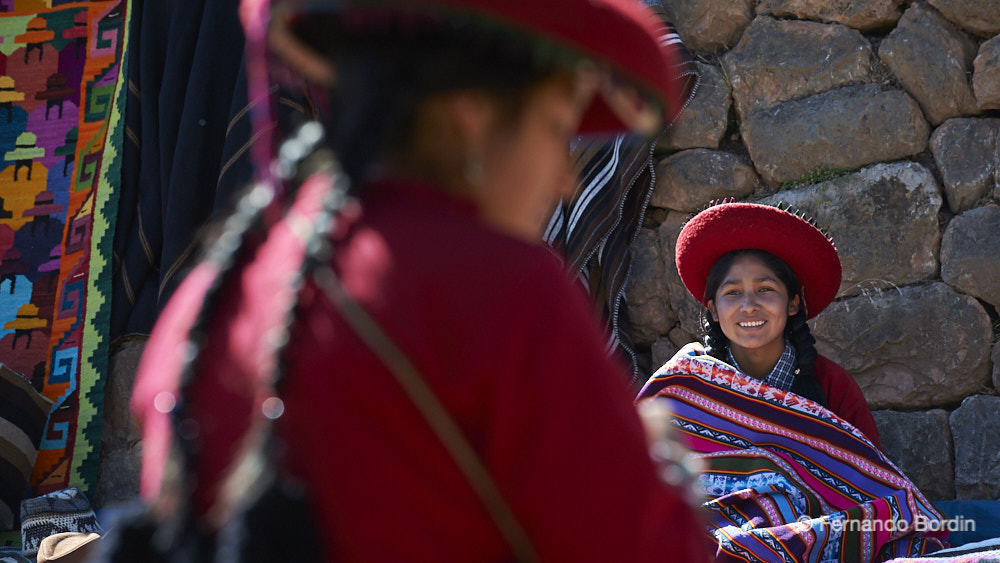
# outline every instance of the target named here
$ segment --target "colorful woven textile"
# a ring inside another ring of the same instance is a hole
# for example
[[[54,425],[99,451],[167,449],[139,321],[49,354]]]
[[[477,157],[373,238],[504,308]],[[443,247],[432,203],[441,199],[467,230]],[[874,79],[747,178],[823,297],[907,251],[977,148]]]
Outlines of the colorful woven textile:
[[[43,540],[54,534],[67,532],[104,533],[88,499],[79,489],[72,487],[21,501],[20,509],[22,520],[21,530],[22,538],[22,552],[28,556],[35,556]]]
[[[25,375],[54,404],[37,456],[27,497],[75,486],[88,491],[95,484],[100,443],[104,380],[107,369],[107,316],[109,304],[110,249],[116,207],[121,131],[122,67],[128,0],[70,2],[55,0],[0,0],[0,186],[0,362]]]
[[[890,563],[1000,563],[1000,550],[993,550],[977,553],[972,553],[950,556],[913,558],[903,558],[893,559]]]
[[[730,366],[706,355],[699,345],[687,345],[648,381],[636,401],[657,397],[670,398],[676,426],[693,453],[705,465],[698,479],[718,547],[717,559],[727,561],[885,561],[896,557],[919,556],[941,549],[946,532],[932,531],[943,527],[942,517],[900,470],[851,425],[817,403],[743,375]]]

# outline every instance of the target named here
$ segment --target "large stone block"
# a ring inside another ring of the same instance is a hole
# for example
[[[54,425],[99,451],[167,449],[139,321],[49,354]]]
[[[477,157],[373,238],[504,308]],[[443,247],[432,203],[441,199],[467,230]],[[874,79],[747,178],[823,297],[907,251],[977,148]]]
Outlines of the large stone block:
[[[982,43],[973,64],[974,71],[973,78],[973,91],[980,110],[1000,109],[1000,35]]]
[[[915,101],[901,90],[884,90],[874,83],[840,88],[756,112],[742,123],[741,133],[755,166],[766,183],[774,185],[797,180],[818,167],[853,170],[873,163],[903,159],[922,152],[927,146],[929,127]]]
[[[759,178],[753,167],[734,154],[728,152],[705,149],[690,149],[672,155],[658,163],[656,170],[656,183],[650,199],[650,205],[684,212],[695,212],[710,201],[727,197],[742,198],[752,193],[759,183]]]
[[[957,293],[944,283],[937,282],[926,285],[908,286],[859,296],[836,302],[812,321],[818,352],[837,362],[855,377],[873,408],[915,409],[950,405],[989,386],[991,371],[989,356],[992,331],[990,319],[983,307],[975,298]]]
[[[940,409],[919,412],[874,411],[873,415],[878,429],[883,453],[901,469],[930,500],[946,500],[955,498],[954,473],[954,449],[948,413]]]
[[[938,269],[937,255],[940,243],[938,216],[942,201],[936,181],[930,171],[917,163],[874,164],[856,173],[802,188],[780,192],[760,201],[770,204],[781,202],[791,205],[811,217],[832,236],[841,258],[843,273],[840,295],[853,295],[879,287],[899,286],[934,278]]]
[[[953,218],[948,225],[942,238],[941,253],[941,276],[946,283],[964,292],[977,297],[991,304],[995,307],[1000,307],[1000,207],[991,204],[968,211]]]
[[[1000,33],[1000,8],[995,0],[928,0],[930,4],[936,8],[948,19],[964,29],[981,36],[988,36]]]
[[[964,400],[959,408],[950,414],[950,423],[955,445],[955,485],[957,499],[1000,499],[1000,397],[981,395],[975,395]]]
[[[802,98],[852,83],[869,81],[873,56],[869,43],[859,32],[843,26],[804,21],[779,21],[769,17],[757,17],[736,46],[722,57],[722,66],[731,85],[734,104],[741,119],[745,119],[755,111],[768,108],[785,101]]]
[[[999,341],[994,342],[991,357],[993,368],[992,382],[994,390],[1000,391],[1000,339]]]
[[[877,30],[891,26],[897,22],[901,14],[898,1],[890,0],[844,0],[833,2],[826,0],[761,0],[757,6],[757,14],[768,14],[778,17],[820,21],[840,24],[863,31]]]
[[[631,321],[631,336],[636,345],[647,346],[652,344],[662,335],[666,335],[678,320],[670,305],[669,295],[665,291],[667,286],[664,253],[659,233],[655,230],[645,228],[640,230],[630,249],[632,257],[631,270],[626,289],[629,317]]]
[[[668,336],[663,336],[658,339],[653,344],[651,348],[652,367],[651,371],[655,372],[676,354],[680,348],[675,344],[671,340]]]
[[[669,151],[673,151],[694,148],[718,148],[727,128],[729,111],[731,104],[731,89],[720,68],[696,61],[700,73],[694,96],[681,115],[677,123],[670,127],[659,143],[659,148]]]
[[[972,63],[977,51],[976,42],[923,2],[916,2],[909,7],[900,19],[897,26],[880,45],[879,56],[912,96],[917,100],[930,122],[936,125],[951,117],[975,114],[979,110],[966,74],[972,70]]]
[[[106,384],[103,411],[103,421],[102,442],[96,490],[92,499],[95,507],[103,507],[134,498],[138,494],[141,458],[141,434],[130,411],[131,392],[146,338],[137,336],[124,339],[114,345],[109,358],[109,371]]]
[[[943,180],[949,208],[956,213],[970,209],[996,185],[998,160],[998,137],[1000,133],[1000,119],[976,118],[953,118],[944,122],[931,134],[929,145]]]
[[[690,213],[671,212],[659,228],[664,247],[664,252],[666,279],[666,290],[669,294],[670,304],[679,321],[679,327],[669,334],[671,342],[680,347],[702,336],[702,313],[704,309],[699,300],[690,295],[685,288],[677,271],[674,256],[676,242],[684,223],[691,217]],[[684,339],[681,334],[690,337]]]
[[[713,53],[726,48],[736,43],[753,18],[754,0],[672,0],[662,3],[671,21],[676,27],[684,43],[693,51]]]

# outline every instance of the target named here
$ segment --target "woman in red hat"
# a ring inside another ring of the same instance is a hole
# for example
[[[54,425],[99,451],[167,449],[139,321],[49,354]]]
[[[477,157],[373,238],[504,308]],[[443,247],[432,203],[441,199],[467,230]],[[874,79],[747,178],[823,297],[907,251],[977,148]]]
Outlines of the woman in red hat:
[[[859,386],[843,368],[816,352],[807,320],[816,316],[832,302],[841,284],[841,263],[833,241],[810,222],[786,210],[766,205],[732,202],[712,206],[692,218],[683,228],[676,245],[675,261],[682,280],[689,292],[704,304],[705,353],[730,364],[750,376],[820,403],[859,429],[878,447],[880,438],[873,417]]]
[[[945,534],[925,531],[940,529],[916,524],[942,519],[940,513],[879,449],[877,428],[860,388],[842,367],[817,354],[806,320],[821,312],[834,298],[841,282],[841,265],[833,241],[808,221],[784,209],[760,204],[727,202],[709,207],[685,224],[676,243],[675,262],[684,285],[704,306],[705,345],[695,342],[684,347],[646,382],[636,402],[642,407],[666,401],[674,415],[673,423],[697,470],[698,481],[720,560],[761,561],[878,561],[925,554],[940,549]]]
[[[264,509],[269,526],[245,534],[260,551],[278,543],[277,560],[414,561],[593,560],[702,560],[704,532],[679,489],[665,484],[648,453],[647,439],[623,381],[623,366],[606,356],[596,315],[539,236],[554,203],[576,185],[567,149],[577,133],[654,132],[679,108],[680,89],[671,52],[658,45],[656,19],[635,0],[449,0],[361,2],[246,2],[243,6],[251,56],[265,46],[292,69],[328,90],[322,124],[305,123],[259,171],[260,180],[208,249],[205,261],[187,277],[156,324],[140,366],[132,403],[144,429],[142,496],[162,514],[180,514],[175,530],[224,530],[273,467],[309,503],[320,544],[298,540],[304,515]],[[250,65],[251,93],[269,92],[260,81],[261,67]],[[262,137],[271,130],[268,119],[258,119]]]

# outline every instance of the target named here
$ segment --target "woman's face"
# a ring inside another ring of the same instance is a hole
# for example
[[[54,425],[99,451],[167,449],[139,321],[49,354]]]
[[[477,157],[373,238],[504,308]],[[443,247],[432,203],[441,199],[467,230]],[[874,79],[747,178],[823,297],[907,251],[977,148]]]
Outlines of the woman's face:
[[[521,115],[512,122],[495,112],[497,118],[489,130],[483,152],[483,181],[476,189],[480,212],[486,221],[502,231],[528,241],[539,241],[545,226],[558,200],[573,193],[577,180],[570,158],[570,145],[577,129],[587,101],[567,75],[546,81],[534,89],[525,102]]]
[[[789,318],[799,311],[799,295],[789,300],[787,287],[778,277],[759,257],[749,254],[743,254],[736,257],[724,277],[713,299],[706,304],[711,314],[720,324],[723,332],[728,338],[735,355],[740,350],[753,351],[757,354],[774,355],[775,361],[784,349],[783,333]]]

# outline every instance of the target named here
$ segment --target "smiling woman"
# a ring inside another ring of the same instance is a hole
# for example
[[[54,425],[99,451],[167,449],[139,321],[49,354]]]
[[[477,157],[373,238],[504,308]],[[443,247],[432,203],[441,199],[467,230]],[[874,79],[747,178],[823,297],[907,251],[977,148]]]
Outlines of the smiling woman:
[[[807,320],[820,313],[835,297],[841,278],[841,266],[834,242],[819,229],[793,213],[772,206],[744,203],[723,203],[708,208],[691,219],[685,226],[678,239],[675,260],[685,287],[705,305],[705,345],[707,354],[730,364],[746,374],[778,388],[797,393],[830,409],[862,431],[875,445],[879,445],[877,428],[860,388],[851,376],[834,362],[817,354]]]
[[[747,561],[882,561],[896,557],[920,555],[938,550],[946,533],[929,532],[915,522],[939,522],[942,517],[920,492],[880,451],[877,429],[862,392],[848,372],[816,352],[807,321],[832,303],[841,282],[841,262],[832,240],[810,222],[786,210],[759,204],[726,202],[710,207],[693,217],[683,228],[676,243],[675,262],[685,288],[703,304],[705,343],[689,343],[648,380],[635,401],[642,407],[667,401],[675,415],[674,424],[699,469],[698,481],[717,542],[717,559]],[[844,521],[874,522],[879,519],[908,523],[890,534],[867,525],[864,529],[845,529]]]
[[[787,266],[773,255],[758,251],[748,250],[730,253],[719,259],[709,276],[706,293],[712,297],[705,301],[711,320],[719,324],[723,333],[729,339],[729,352],[746,374],[764,380],[771,372],[785,348],[784,332],[790,318],[798,313],[801,302],[798,287],[791,288],[783,279],[791,280]],[[785,272],[784,277],[778,274],[779,269]]]

